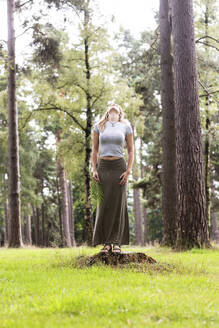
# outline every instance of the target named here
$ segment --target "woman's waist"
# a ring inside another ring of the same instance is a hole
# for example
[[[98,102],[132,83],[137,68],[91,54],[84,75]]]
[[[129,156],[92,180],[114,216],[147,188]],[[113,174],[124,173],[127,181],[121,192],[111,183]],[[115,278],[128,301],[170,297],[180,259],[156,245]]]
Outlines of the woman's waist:
[[[106,168],[115,169],[119,169],[126,170],[126,162],[124,158],[125,157],[119,157],[115,159],[111,160],[100,157],[99,156],[97,166],[100,168]]]
[[[115,160],[123,158],[124,157],[114,156],[102,156],[98,158],[100,159],[103,160],[101,159],[106,160]]]

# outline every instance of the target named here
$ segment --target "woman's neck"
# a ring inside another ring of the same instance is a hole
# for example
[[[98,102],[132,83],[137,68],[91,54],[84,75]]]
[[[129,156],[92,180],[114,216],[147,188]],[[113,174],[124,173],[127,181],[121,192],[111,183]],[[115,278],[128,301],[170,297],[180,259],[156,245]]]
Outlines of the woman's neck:
[[[118,120],[114,121],[109,120],[110,123],[114,123],[119,122]]]

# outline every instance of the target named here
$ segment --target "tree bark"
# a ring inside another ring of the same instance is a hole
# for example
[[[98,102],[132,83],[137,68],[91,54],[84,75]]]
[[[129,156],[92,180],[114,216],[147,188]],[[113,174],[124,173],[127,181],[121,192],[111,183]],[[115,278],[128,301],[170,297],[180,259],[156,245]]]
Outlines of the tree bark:
[[[91,204],[90,197],[90,189],[91,185],[89,169],[90,165],[91,151],[91,129],[92,115],[91,104],[90,83],[91,73],[90,69],[89,56],[89,42],[90,44],[89,35],[89,24],[90,20],[89,11],[89,0],[86,0],[84,6],[84,29],[85,33],[84,44],[85,64],[87,88],[86,96],[87,104],[86,114],[87,120],[87,124],[85,134],[85,163],[84,167],[85,185],[85,220],[84,233],[87,245],[92,246],[93,226],[93,220]]]
[[[72,183],[72,180],[70,180],[68,184],[68,192],[69,214],[69,224],[70,234],[71,242],[72,246],[76,246],[75,238],[74,221],[73,203]]]
[[[140,192],[139,188],[133,188],[133,194],[134,204],[133,203],[134,210],[134,217],[135,235],[135,239],[134,244],[143,246],[144,245],[143,238],[142,219],[142,215],[140,199]],[[136,162],[137,164],[136,157],[136,147],[134,150],[134,165],[132,171],[133,178],[136,182],[138,178],[137,167]],[[134,126],[132,126],[134,140],[136,140],[136,137],[134,137]]]
[[[59,228],[61,239],[61,245],[65,244],[64,243],[63,240],[63,236],[62,221],[61,206],[60,194],[59,189],[58,171],[58,164],[57,167],[56,182],[57,197],[58,201],[58,206],[59,222]]]
[[[6,201],[4,203],[4,221],[5,219],[4,228],[4,243],[5,247],[8,246],[9,236],[9,225],[8,210],[8,201],[6,198]]]
[[[146,245],[149,243],[148,223],[147,215],[147,211],[146,207],[142,201],[142,209],[143,223],[144,227],[143,240],[143,244]],[[141,140],[141,145],[140,158],[141,176],[142,180],[144,177],[145,172],[143,162],[143,155],[142,157],[143,149],[143,145],[144,143],[142,137]]]
[[[70,247],[71,247],[71,243],[69,227],[69,214],[68,195],[67,191],[66,174],[64,168],[64,166],[61,161],[59,157],[57,159],[58,175],[60,179],[60,183],[62,192],[62,219],[64,234],[64,240],[65,246]],[[61,130],[60,128],[57,132],[56,137],[57,144],[59,144],[59,143],[61,139]]]
[[[41,219],[42,217],[41,224],[41,246],[45,246],[45,213],[44,208],[45,210],[44,203],[44,199],[42,194],[43,202],[41,205]]]
[[[149,235],[148,222],[147,213],[147,209],[144,205],[143,210],[144,226],[144,245],[150,244],[149,243]]]
[[[199,105],[197,74],[194,33],[193,10],[192,0],[174,0],[172,3],[172,22],[174,57],[174,87],[176,115],[176,130],[177,168],[177,187],[178,203],[177,238],[175,247],[178,249],[190,249],[194,247],[210,247],[209,232],[206,217],[206,198],[204,178],[203,157],[203,152],[201,134],[200,112]]]
[[[26,215],[26,244],[31,245],[32,245],[32,241],[31,228],[31,216],[29,210],[30,212],[30,205],[28,202],[28,211]]]
[[[210,232],[211,220],[211,206],[210,185],[210,140],[209,136],[210,132],[210,119],[209,110],[210,104],[209,99],[209,95],[207,94],[205,98],[205,111],[206,115],[205,122],[206,133],[205,134],[204,149],[205,179],[206,201],[206,212],[208,227],[208,228]],[[209,12],[208,3],[206,4],[205,17],[205,35],[209,35],[208,29],[209,21]],[[205,45],[205,50],[206,56],[209,60],[209,55],[208,38],[206,38]],[[206,70],[205,75],[205,85],[209,84],[208,74],[208,70]]]
[[[142,214],[140,200],[140,191],[138,188],[134,188],[133,190],[134,206],[135,232],[135,240],[134,244],[143,246],[143,239],[142,220]]]
[[[205,181],[206,201],[206,217],[209,231],[210,231],[211,221],[210,217],[211,209],[211,205],[210,186],[210,140],[209,136],[210,130],[210,126],[209,107],[209,97],[207,94],[205,103],[206,109],[205,107],[206,114],[205,125],[206,131],[204,143],[204,167]]]
[[[40,234],[40,210],[37,206],[36,211],[36,218],[38,226],[37,225],[38,233],[38,244],[39,246],[42,245],[42,234]]]
[[[175,245],[176,237],[176,228],[177,216],[176,205],[177,201],[176,178],[176,140],[175,119],[174,96],[173,67],[173,63],[171,41],[171,29],[168,0],[160,0],[160,9],[159,13],[160,27],[160,44],[161,66],[161,92],[162,112],[163,126],[162,135],[163,133],[162,142],[162,208],[163,228],[164,226],[162,244],[166,246],[171,246]]]
[[[217,213],[215,210],[212,214],[212,225],[211,223],[212,229],[212,239],[217,242],[219,242],[219,231],[217,221]]]
[[[49,219],[47,219],[47,225],[46,234],[45,243],[46,247],[49,247],[50,245],[50,233],[52,229],[53,226],[51,220]]]
[[[34,205],[32,205],[32,209],[33,225],[34,232],[33,236],[34,242],[35,245],[39,245],[39,222],[36,209],[35,209]]]
[[[18,120],[18,117],[16,101],[16,77],[15,54],[15,42],[14,19],[14,0],[7,0],[8,16],[8,151],[9,167],[8,171],[9,181],[8,189],[9,201],[9,215],[10,227],[9,240],[8,247],[19,247],[23,246],[21,228],[20,201],[20,184],[19,149]]]

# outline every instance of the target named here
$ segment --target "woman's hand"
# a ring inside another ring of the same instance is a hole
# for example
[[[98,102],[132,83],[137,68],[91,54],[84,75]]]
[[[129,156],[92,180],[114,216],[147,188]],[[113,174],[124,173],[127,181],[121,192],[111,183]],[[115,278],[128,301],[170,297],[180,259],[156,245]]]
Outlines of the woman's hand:
[[[96,181],[100,182],[100,181],[97,170],[94,170],[93,173],[93,177]]]
[[[126,170],[125,173],[124,171],[120,177],[120,181],[119,184],[123,184],[122,185],[126,183],[128,179],[129,173],[130,175],[130,170]]]

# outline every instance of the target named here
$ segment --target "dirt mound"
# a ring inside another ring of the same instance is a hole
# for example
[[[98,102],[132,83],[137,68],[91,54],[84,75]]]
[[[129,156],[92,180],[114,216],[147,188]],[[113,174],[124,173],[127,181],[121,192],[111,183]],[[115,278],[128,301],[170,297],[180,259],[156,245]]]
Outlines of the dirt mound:
[[[104,253],[100,252],[92,256],[90,256],[86,257],[86,266],[90,266],[96,263],[101,262],[107,265],[127,264],[128,263],[157,263],[157,261],[144,253],[138,252],[128,252],[114,253],[111,251],[107,253]]]

